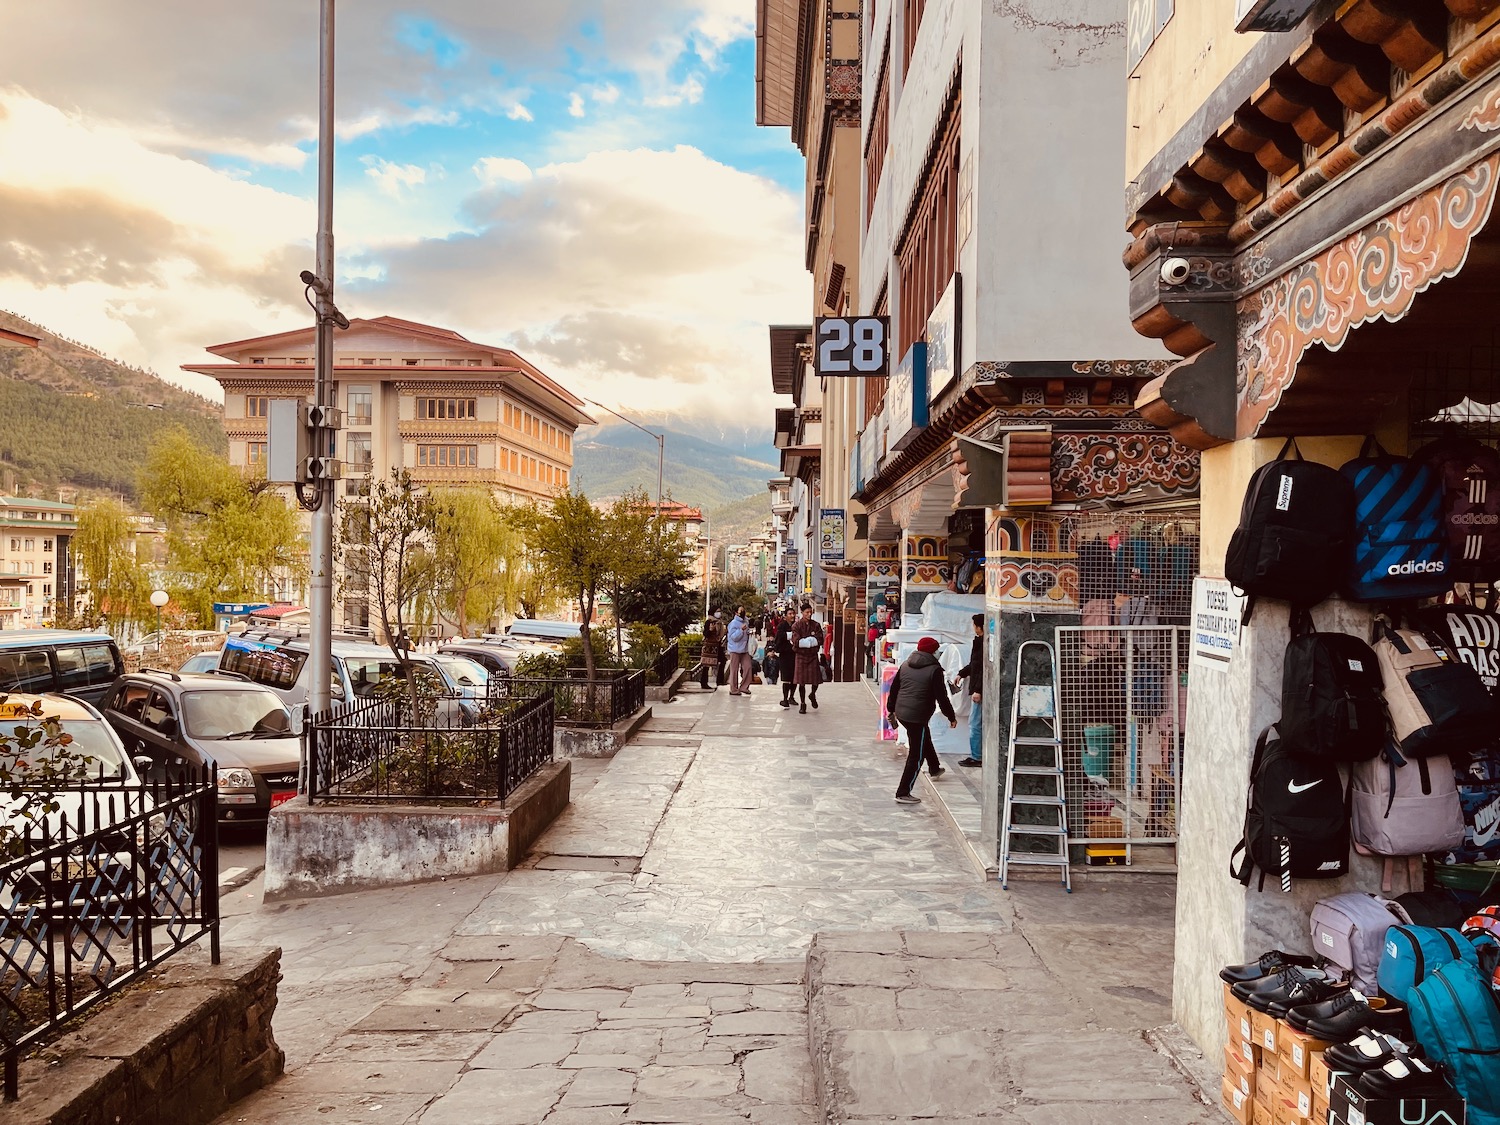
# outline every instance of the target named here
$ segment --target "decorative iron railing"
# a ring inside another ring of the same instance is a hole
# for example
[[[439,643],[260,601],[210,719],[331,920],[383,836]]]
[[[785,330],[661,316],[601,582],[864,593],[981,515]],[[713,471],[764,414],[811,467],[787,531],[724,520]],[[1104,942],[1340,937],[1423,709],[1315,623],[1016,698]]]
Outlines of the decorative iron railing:
[[[680,657],[679,641],[674,640],[665,648],[647,669],[649,681],[653,685],[659,686],[667,684],[679,669]]]
[[[451,727],[413,724],[405,701],[397,699],[366,699],[313,716],[307,728],[309,800],[383,801],[440,799],[452,801],[503,801],[523,782],[553,758],[553,701],[550,693],[542,692],[523,697],[499,697],[488,700],[471,726]]]
[[[492,699],[523,699],[550,692],[555,700],[555,721],[562,726],[607,729],[645,707],[646,669],[612,669],[598,671],[594,680],[584,679],[581,670],[576,676],[558,677],[529,677],[515,676],[501,682],[491,681]]]
[[[216,771],[210,766],[186,769],[181,776],[149,783],[73,782],[55,789],[58,810],[24,829],[14,841],[17,854],[0,859],[0,1052],[3,1056],[5,1100],[18,1097],[18,1059],[31,1045],[207,934],[213,962],[219,962],[219,908]]]

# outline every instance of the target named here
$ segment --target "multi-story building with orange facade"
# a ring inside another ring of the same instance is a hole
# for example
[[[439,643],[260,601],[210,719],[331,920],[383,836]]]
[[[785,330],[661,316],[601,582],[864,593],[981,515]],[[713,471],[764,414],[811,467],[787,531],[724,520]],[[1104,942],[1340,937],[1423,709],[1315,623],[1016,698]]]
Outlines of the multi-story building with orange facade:
[[[546,498],[568,487],[573,465],[573,442],[576,429],[593,421],[583,410],[583,401],[511,350],[472,342],[449,330],[386,316],[352,320],[350,329],[335,334],[335,404],[344,412],[337,454],[344,464],[345,490],[352,495],[365,475],[404,468],[423,484],[487,485],[511,499]],[[312,398],[314,330],[310,328],[216,345],[207,348],[227,363],[187,365],[183,369],[215,378],[225,390],[224,423],[233,465],[256,465],[266,456],[269,403],[277,398]]]

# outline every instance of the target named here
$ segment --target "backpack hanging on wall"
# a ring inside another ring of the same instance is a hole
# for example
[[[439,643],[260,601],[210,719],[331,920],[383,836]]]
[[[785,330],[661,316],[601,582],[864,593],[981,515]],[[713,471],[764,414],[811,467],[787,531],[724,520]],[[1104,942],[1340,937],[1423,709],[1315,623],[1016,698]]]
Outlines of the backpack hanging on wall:
[[[1231,874],[1247,887],[1254,869],[1261,870],[1261,890],[1267,874],[1276,877],[1287,891],[1292,879],[1332,879],[1348,873],[1350,838],[1346,795],[1335,761],[1293,754],[1283,749],[1280,740],[1269,738],[1274,725],[1261,733],[1252,762],[1244,834],[1231,856]]]
[[[1445,647],[1452,656],[1474,668],[1491,696],[1500,696],[1500,615],[1460,603],[1434,606],[1416,611],[1410,617],[1428,638]]]
[[[1429,465],[1439,477],[1442,493],[1442,519],[1455,570],[1455,580],[1488,581],[1500,576],[1500,452],[1472,438],[1456,436],[1436,440],[1415,453],[1413,459]]]
[[[1446,864],[1477,863],[1500,859],[1500,752],[1490,746],[1468,754],[1452,756],[1456,783],[1465,827],[1464,841],[1441,858]]]
[[[1465,826],[1458,791],[1449,758],[1439,755],[1407,761],[1393,745],[1386,746],[1384,755],[1374,760],[1355,764],[1351,771],[1351,830],[1356,852],[1385,857],[1382,890],[1389,894],[1393,885],[1393,858],[1415,857],[1456,848],[1464,842]],[[1412,882],[1420,886],[1420,869]]]
[[[1332,896],[1315,903],[1310,916],[1310,931],[1314,954],[1350,975],[1352,986],[1368,995],[1374,995],[1387,932],[1393,925],[1408,924],[1412,921],[1399,904],[1371,894],[1351,892]]]
[[[1392,731],[1403,755],[1408,758],[1468,752],[1492,740],[1497,707],[1473,668],[1455,659],[1440,645],[1435,645],[1421,632],[1378,623],[1374,650],[1379,661]]]
[[[1360,456],[1346,463],[1340,471],[1353,487],[1355,534],[1346,590],[1352,600],[1366,602],[1432,597],[1445,593],[1453,584],[1453,570],[1443,523],[1443,491],[1438,474],[1426,463],[1385,453],[1373,437],[1366,437]]]
[[[1283,749],[1291,752],[1352,762],[1368,760],[1380,754],[1386,740],[1386,720],[1381,675],[1375,654],[1362,639],[1339,632],[1318,632],[1308,611],[1300,608],[1292,613],[1292,637],[1284,654],[1281,716],[1277,725]]]
[[[1244,615],[1248,621],[1256,596],[1273,597],[1308,607],[1325,599],[1338,587],[1346,571],[1349,542],[1353,532],[1354,497],[1350,483],[1337,469],[1301,459],[1294,440],[1288,440],[1277,457],[1252,474],[1242,506],[1239,524],[1231,538],[1226,554],[1225,575],[1234,587],[1248,595]]]

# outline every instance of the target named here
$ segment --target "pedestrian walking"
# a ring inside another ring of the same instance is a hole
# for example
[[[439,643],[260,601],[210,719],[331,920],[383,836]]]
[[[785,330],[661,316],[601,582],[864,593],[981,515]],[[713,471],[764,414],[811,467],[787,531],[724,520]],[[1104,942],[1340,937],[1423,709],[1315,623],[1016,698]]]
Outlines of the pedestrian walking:
[[[752,678],[751,631],[743,607],[737,607],[728,627],[727,642],[730,696],[751,695],[750,687]]]
[[[726,624],[723,619],[723,614],[722,610],[715,610],[712,615],[718,631],[720,640],[719,653],[718,682],[721,686],[728,680],[728,655],[725,640],[727,632]]]
[[[974,768],[982,765],[983,725],[982,695],[983,691],[985,646],[984,635],[985,614],[977,613],[972,616],[974,635],[968,664],[957,672],[951,685],[956,691],[960,681],[966,678],[972,704],[969,720],[970,756],[958,762],[960,766]]]
[[[929,724],[936,709],[941,708],[952,729],[957,727],[956,715],[949,698],[943,670],[936,656],[940,644],[934,637],[924,636],[918,642],[917,649],[897,671],[890,685],[887,701],[887,710],[893,724],[899,722],[908,735],[909,745],[907,759],[896,791],[896,801],[915,804],[921,800],[911,790],[924,758],[931,776],[936,777],[944,772],[931,739]]]
[[[779,705],[785,708],[792,706],[796,686],[795,674],[796,649],[791,633],[796,621],[796,615],[794,609],[788,605],[778,620],[772,639],[779,674],[782,681],[782,697]]]
[[[712,616],[704,620],[699,664],[696,670],[698,674],[700,687],[709,691],[708,679],[711,671],[714,675],[714,691],[723,680],[719,672],[722,655],[723,634],[718,622]]]
[[[817,689],[821,681],[820,659],[824,640],[824,632],[821,624],[813,619],[811,605],[804,603],[801,608],[801,614],[791,629],[791,637],[795,650],[794,681],[797,686],[801,713],[806,713],[809,700],[808,686],[811,687],[810,700],[814,709],[818,708]]]

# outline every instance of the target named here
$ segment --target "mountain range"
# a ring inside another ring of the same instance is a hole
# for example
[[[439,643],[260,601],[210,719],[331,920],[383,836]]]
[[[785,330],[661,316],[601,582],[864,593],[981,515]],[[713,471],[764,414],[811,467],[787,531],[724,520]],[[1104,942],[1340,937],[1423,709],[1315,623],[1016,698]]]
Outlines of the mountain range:
[[[137,473],[158,434],[180,425],[205,447],[227,455],[219,404],[171,385],[149,371],[119,363],[78,342],[65,339],[17,315],[0,310],[0,328],[40,339],[35,347],[0,340],[0,416],[6,420],[0,431],[0,469],[6,490],[44,492],[65,487],[135,498]]]

